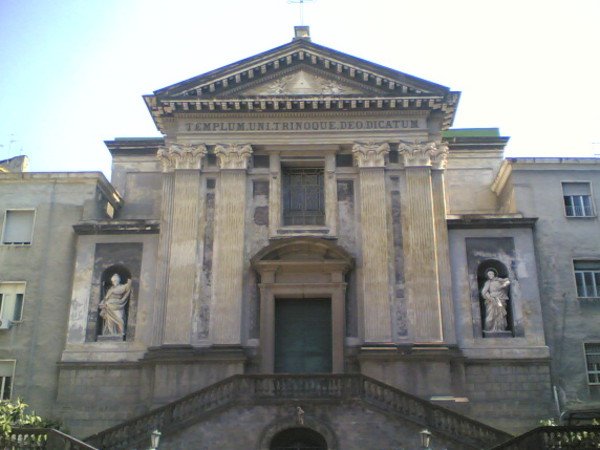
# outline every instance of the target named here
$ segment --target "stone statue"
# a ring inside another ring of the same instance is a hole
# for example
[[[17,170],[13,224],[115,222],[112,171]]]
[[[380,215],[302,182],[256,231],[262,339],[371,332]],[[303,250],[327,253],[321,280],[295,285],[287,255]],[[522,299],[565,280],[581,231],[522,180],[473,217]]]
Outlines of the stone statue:
[[[298,422],[300,425],[304,425],[304,415],[305,413],[301,406],[297,406],[296,409],[296,414]]]
[[[125,332],[125,307],[129,299],[131,291],[131,278],[122,285],[120,275],[116,273],[110,278],[112,285],[107,291],[103,300],[99,303],[100,315],[103,319],[103,325],[102,336],[122,336]]]
[[[498,277],[496,269],[490,268],[485,271],[487,279],[481,291],[485,304],[485,323],[484,330],[489,332],[506,331],[508,327],[507,318],[507,305],[509,298],[508,292],[511,281],[507,278],[502,278]]]

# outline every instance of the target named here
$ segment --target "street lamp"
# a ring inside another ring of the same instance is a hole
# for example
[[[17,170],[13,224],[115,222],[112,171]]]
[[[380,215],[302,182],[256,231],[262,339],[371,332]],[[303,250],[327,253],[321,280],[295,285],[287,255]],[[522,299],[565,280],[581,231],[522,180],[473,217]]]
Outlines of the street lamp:
[[[150,438],[151,442],[151,446],[150,450],[157,450],[159,445],[160,440],[162,433],[157,429],[155,429],[155,430],[151,432]]]
[[[429,450],[430,447],[429,447],[431,440],[432,433],[428,430],[427,429],[423,429],[423,430],[419,432],[421,443],[422,448],[428,450]]]

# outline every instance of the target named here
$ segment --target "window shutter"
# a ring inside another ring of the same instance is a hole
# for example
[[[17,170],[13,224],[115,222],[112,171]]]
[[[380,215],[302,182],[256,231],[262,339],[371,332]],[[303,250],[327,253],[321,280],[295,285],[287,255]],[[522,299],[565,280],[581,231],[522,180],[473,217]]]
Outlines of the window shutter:
[[[15,243],[26,244],[32,243],[31,242],[33,227],[34,211],[7,211],[6,214],[3,243],[8,244]]]
[[[563,196],[576,195],[590,195],[591,191],[590,190],[590,183],[563,183]]]

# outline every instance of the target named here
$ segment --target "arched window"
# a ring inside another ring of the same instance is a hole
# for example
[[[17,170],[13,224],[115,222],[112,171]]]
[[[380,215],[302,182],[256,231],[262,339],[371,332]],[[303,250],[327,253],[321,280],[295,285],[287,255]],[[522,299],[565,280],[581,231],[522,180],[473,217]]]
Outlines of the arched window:
[[[514,336],[513,311],[510,295],[510,290],[511,282],[508,271],[505,265],[498,260],[489,259],[482,262],[478,267],[477,273],[480,299],[480,306],[483,337],[510,337]]]
[[[124,340],[126,335],[130,300],[132,293],[132,279],[131,272],[125,267],[121,265],[113,265],[105,270],[102,274],[101,279],[101,291],[98,315],[97,332],[99,339]]]
[[[321,434],[311,429],[303,427],[298,427],[294,428],[289,428],[281,431],[274,436],[270,445],[270,450],[327,450],[327,443],[325,439]]]

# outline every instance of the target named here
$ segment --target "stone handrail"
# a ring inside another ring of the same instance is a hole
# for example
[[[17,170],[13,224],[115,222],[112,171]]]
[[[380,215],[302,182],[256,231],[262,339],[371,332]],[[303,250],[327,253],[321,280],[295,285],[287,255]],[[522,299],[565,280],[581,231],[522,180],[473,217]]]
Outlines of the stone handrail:
[[[510,439],[511,435],[473,420],[368,377],[358,374],[288,375],[235,375],[143,415],[89,437],[86,441],[102,449],[126,449],[146,445],[152,430],[157,429],[166,434],[182,428],[197,421],[211,413],[233,405],[289,402],[293,403],[299,400],[322,402],[360,400],[380,410],[400,416],[404,419],[475,449],[479,449]]]
[[[0,437],[0,448],[5,449],[21,449],[25,450],[44,449],[89,450],[97,450],[97,449],[68,435],[57,430],[46,428],[13,428],[9,435]]]
[[[492,448],[491,450],[526,450],[530,449],[549,450],[589,449],[600,448],[600,426],[594,425],[594,426],[549,426],[539,427],[519,436]]]

